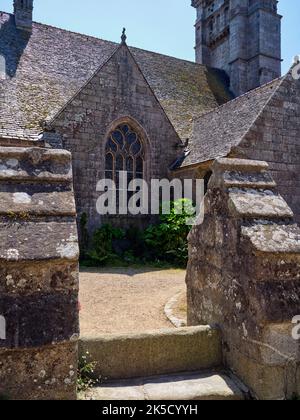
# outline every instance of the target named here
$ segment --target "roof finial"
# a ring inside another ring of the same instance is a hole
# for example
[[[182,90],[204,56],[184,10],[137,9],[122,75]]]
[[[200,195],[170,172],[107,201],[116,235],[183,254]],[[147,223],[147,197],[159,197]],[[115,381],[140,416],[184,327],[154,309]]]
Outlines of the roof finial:
[[[127,38],[126,33],[126,28],[123,28],[121,39],[122,40],[122,44],[125,45],[126,43]]]

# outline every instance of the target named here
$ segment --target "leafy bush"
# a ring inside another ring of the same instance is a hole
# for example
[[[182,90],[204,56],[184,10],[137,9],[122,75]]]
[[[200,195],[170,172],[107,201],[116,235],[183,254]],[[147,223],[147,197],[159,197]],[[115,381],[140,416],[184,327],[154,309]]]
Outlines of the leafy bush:
[[[92,238],[90,250],[85,255],[85,265],[127,265],[144,264],[148,263],[157,265],[167,263],[173,266],[185,266],[188,258],[188,250],[187,237],[191,227],[186,223],[190,217],[194,215],[194,209],[190,200],[178,200],[177,202],[165,203],[171,211],[164,215],[162,210],[158,224],[148,226],[148,228],[142,231],[135,227],[131,227],[126,230],[119,229],[107,224],[96,230]]]
[[[187,237],[191,227],[186,223],[190,217],[194,215],[194,211],[191,202],[187,200],[178,200],[178,201],[170,203],[170,214],[161,214],[160,219],[160,223],[156,225],[152,225],[147,228],[144,233],[144,237],[147,248],[151,250],[152,258],[158,260],[164,260],[173,264],[182,266],[186,265],[188,258],[188,248]],[[180,210],[184,205],[182,213]]]
[[[102,226],[102,227],[95,231],[92,239],[91,250],[87,254],[88,258],[98,264],[103,265],[116,256],[113,250],[113,241],[117,239],[124,239],[124,231],[121,229],[115,228],[112,226],[107,224]]]

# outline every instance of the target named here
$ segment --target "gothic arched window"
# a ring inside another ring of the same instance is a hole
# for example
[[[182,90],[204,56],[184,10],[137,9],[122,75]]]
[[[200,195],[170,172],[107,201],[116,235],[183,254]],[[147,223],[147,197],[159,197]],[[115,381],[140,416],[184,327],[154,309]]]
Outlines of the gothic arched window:
[[[105,172],[106,178],[113,180],[116,184],[118,190],[119,188],[119,171],[127,171],[128,183],[133,179],[143,179],[144,177],[145,166],[144,162],[145,156],[145,152],[142,140],[135,130],[128,124],[122,124],[110,133],[109,138],[107,139],[105,155],[106,153]]]

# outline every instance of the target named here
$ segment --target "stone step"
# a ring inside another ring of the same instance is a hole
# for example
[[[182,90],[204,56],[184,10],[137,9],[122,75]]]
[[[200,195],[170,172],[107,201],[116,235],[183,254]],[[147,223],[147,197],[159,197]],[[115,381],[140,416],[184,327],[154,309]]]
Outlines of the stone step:
[[[90,361],[96,362],[95,375],[111,379],[126,379],[168,374],[187,371],[196,371],[218,367],[222,365],[222,357],[221,334],[219,329],[208,326],[182,328],[138,334],[120,335],[105,335],[98,337],[81,337],[79,345],[80,355],[84,356],[88,352]]]
[[[241,387],[238,381],[225,373],[212,372],[205,372],[185,373],[173,375],[143,378],[136,380],[127,380],[111,382],[92,389],[79,397],[83,399],[103,401],[115,401],[119,400],[124,401],[137,400],[160,401],[175,401],[210,400],[244,400],[247,394],[245,389]]]

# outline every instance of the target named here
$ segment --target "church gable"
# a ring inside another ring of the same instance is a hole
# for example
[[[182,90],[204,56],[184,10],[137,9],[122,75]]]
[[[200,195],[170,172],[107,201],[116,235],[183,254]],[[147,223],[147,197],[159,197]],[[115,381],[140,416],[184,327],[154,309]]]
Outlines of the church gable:
[[[152,146],[155,146],[155,139],[159,137],[163,140],[160,146],[174,148],[180,144],[180,140],[160,103],[145,78],[129,49],[126,45],[121,45],[113,55],[60,111],[52,120],[47,121],[48,128],[54,128],[64,134],[65,141],[68,134],[75,136],[83,129],[96,127],[97,134],[105,134],[109,128],[116,121],[128,118],[138,122],[143,129],[153,137]],[[160,130],[164,131],[164,136],[159,136]],[[155,129],[155,122],[158,124]]]
[[[107,109],[114,110],[118,114],[130,115],[133,110],[138,114],[142,107],[155,107],[173,131],[172,124],[156,96],[154,91],[148,83],[140,67],[126,44],[122,44],[112,55],[79,90],[61,109],[52,119],[47,118],[46,122],[49,127],[56,126],[61,119],[63,114],[67,114],[71,108],[79,100],[82,102],[83,108],[88,105],[98,111],[100,107],[100,103]],[[174,135],[177,137],[175,130]],[[106,97],[106,101],[102,100]],[[96,106],[91,104],[96,103]]]
[[[145,171],[144,177],[150,179],[168,177],[168,168],[182,152],[181,141],[169,120],[126,45],[121,45],[115,53],[54,119],[51,124],[51,128],[62,134],[64,147],[72,152],[75,183],[75,192],[79,213],[86,212],[89,216],[89,220],[93,220],[95,224],[100,223],[99,216],[96,212],[96,202],[97,198],[96,183],[105,176],[105,158],[107,141],[113,130],[125,125],[138,137],[143,145],[143,155]]]

